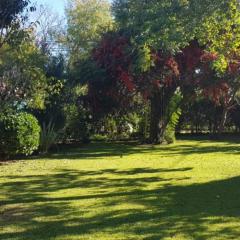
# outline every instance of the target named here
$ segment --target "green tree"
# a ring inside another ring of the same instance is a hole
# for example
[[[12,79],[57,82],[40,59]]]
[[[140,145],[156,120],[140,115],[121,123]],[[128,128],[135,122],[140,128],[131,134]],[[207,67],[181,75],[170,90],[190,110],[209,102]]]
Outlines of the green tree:
[[[73,62],[75,62],[82,58],[88,56],[91,51],[101,37],[102,33],[106,31],[111,28],[113,24],[113,20],[111,14],[109,1],[105,0],[69,0],[68,5],[66,9],[67,21],[67,39],[66,37],[67,44],[70,50],[70,55]]]
[[[27,15],[23,13],[26,8],[28,12],[29,11],[33,11],[36,9],[32,6],[28,8],[27,8],[30,2],[29,0],[1,0],[0,3],[0,48],[6,43],[8,43],[17,45],[26,37],[28,37],[28,31],[25,30],[27,29],[22,28],[27,19]],[[31,27],[33,26],[29,26],[29,28]]]
[[[175,57],[181,56],[181,52],[190,46],[192,42],[197,40],[200,45],[198,49],[204,49],[210,51],[218,56],[211,65],[214,73],[220,77],[214,76],[221,82],[221,76],[227,71],[230,55],[239,48],[240,27],[239,22],[240,17],[239,4],[238,0],[178,0],[174,1],[164,0],[159,1],[157,0],[144,1],[132,0],[114,0],[113,9],[116,21],[120,29],[125,29],[131,36],[131,40],[138,52],[136,55],[136,61],[137,69],[145,73],[145,80],[149,78],[158,79],[162,82],[166,79],[166,75],[159,71],[158,66],[154,65],[154,71],[152,71],[152,53],[156,51],[161,53],[162,57],[167,57],[172,56],[172,65]],[[171,87],[163,87],[155,88],[151,95],[151,142],[159,143],[165,131],[163,127],[167,125],[164,121],[167,107],[176,89],[176,85]],[[197,68],[196,64],[190,75],[186,67],[178,79],[184,83],[183,79],[192,78]],[[194,66],[194,56],[198,60],[197,52],[192,52],[188,55],[189,59],[186,59],[184,52],[182,57]],[[201,70],[201,73],[204,78],[205,71]],[[182,85],[180,81],[178,84]]]
[[[216,50],[226,51],[225,47],[228,43],[228,47],[235,47],[239,46],[239,5],[238,0],[178,0],[174,1],[164,0],[159,1],[157,0],[144,1],[132,0],[115,0],[113,4],[113,11],[117,22],[120,28],[128,29],[131,33],[135,41],[139,44],[146,44],[152,47],[173,53],[177,52],[188,45],[190,41],[197,39],[202,43],[208,45]]]
[[[90,58],[93,50],[101,38],[102,34],[113,27],[113,19],[111,13],[111,7],[109,1],[105,0],[69,0],[66,8],[67,24],[67,30],[65,36],[59,39],[64,43],[68,53],[68,62],[67,70],[68,78],[66,82],[66,100],[64,108],[65,110],[65,132],[68,138],[73,138],[78,140],[82,138],[85,141],[89,136],[89,121],[88,107],[84,105],[82,99],[84,99],[87,93],[86,80],[86,73],[85,69],[87,68],[87,73],[91,67],[92,63]]]
[[[12,47],[6,44],[0,49],[0,100],[1,110],[10,107],[21,107],[27,106],[31,108],[43,108],[46,95],[47,84],[47,80],[44,69],[45,59],[44,57],[32,42],[26,42],[17,47]]]

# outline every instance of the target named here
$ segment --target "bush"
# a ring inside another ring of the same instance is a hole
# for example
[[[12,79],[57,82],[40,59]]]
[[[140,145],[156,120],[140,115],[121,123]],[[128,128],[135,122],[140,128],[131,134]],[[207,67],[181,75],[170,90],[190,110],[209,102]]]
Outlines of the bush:
[[[121,115],[109,115],[99,121],[98,129],[97,129],[96,133],[99,133],[111,141],[129,139],[132,135],[132,134],[137,132],[139,123],[139,118],[137,114],[135,114],[129,113],[131,114]]]
[[[113,116],[108,116],[106,117],[102,120],[102,122],[101,133],[106,136],[108,140],[116,140],[118,137],[118,128],[116,120]]]
[[[91,136],[91,140],[94,141],[98,141],[96,142],[100,141],[98,142],[103,141],[107,141],[108,139],[109,138],[105,135],[99,134],[95,134]]]
[[[88,143],[89,141],[91,129],[91,117],[88,111],[81,106],[72,105],[70,104],[71,105],[66,105],[64,110],[65,112],[65,118],[64,137],[64,141],[68,140],[81,141],[85,143]]]
[[[0,115],[0,155],[5,158],[7,158],[18,155],[28,155],[32,154],[36,150],[37,150],[39,146],[40,132],[40,127],[37,120],[33,115],[26,113],[18,113],[14,114],[10,113],[8,114],[4,114]]]

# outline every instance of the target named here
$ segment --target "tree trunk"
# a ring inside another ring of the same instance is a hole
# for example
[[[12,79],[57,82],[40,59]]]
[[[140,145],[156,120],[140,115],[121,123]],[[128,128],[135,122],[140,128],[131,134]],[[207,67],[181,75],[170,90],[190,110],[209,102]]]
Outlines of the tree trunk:
[[[169,121],[168,117],[166,116],[167,112],[167,108],[169,103],[175,92],[176,88],[170,88],[172,89],[164,90],[162,89],[157,92],[154,93],[151,99],[151,110],[150,131],[150,143],[153,144],[159,144],[163,143],[164,139],[164,135]]]
[[[159,144],[163,142],[163,136],[164,132],[163,127],[163,108],[161,105],[162,98],[160,93],[155,93],[153,97],[151,99],[151,111],[150,130],[150,142],[153,144]]]
[[[227,119],[228,109],[226,108],[224,108],[221,116],[221,119],[218,131],[219,134],[222,134],[224,132],[225,128],[226,121]]]
[[[210,134],[213,132],[212,127],[212,121],[210,120],[209,119],[208,128]]]

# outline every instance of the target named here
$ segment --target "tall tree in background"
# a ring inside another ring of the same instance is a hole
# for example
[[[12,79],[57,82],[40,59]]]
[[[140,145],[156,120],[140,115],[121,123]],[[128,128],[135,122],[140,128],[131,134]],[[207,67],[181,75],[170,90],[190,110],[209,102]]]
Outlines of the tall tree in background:
[[[191,40],[198,39],[199,43],[207,44],[213,48],[224,51],[224,47],[223,46],[227,44],[226,39],[231,40],[236,39],[230,43],[228,43],[228,50],[230,46],[235,48],[238,43],[236,37],[239,36],[238,22],[239,18],[239,4],[238,0],[178,0],[174,1],[164,0],[159,1],[157,0],[144,1],[132,0],[114,0],[113,5],[113,10],[116,21],[120,28],[128,29],[135,41],[139,44],[146,44],[156,49],[161,49],[168,52],[175,53],[179,51],[183,48],[188,45]]]
[[[113,27],[113,19],[111,13],[111,7],[109,1],[105,0],[69,0],[66,9],[67,25],[66,34],[61,39],[64,43],[67,50],[68,60],[67,66],[68,72],[68,78],[66,84],[66,91],[67,95],[64,109],[68,114],[66,120],[70,134],[71,135],[79,135],[79,137],[88,136],[88,128],[85,123],[90,119],[88,112],[88,108],[83,105],[81,100],[86,96],[87,90],[85,78],[86,78],[84,69],[89,69],[94,64],[91,58],[91,54],[93,50],[97,45],[100,40],[103,33],[104,33]]]
[[[47,80],[44,68],[45,63],[46,60],[39,50],[34,44],[34,41],[30,40],[26,42],[21,44],[17,47],[12,47],[5,43],[0,50],[0,101],[1,111],[3,109],[20,105],[21,107],[26,106],[33,108],[43,108],[46,95],[45,91],[47,87]]]
[[[44,67],[46,60],[35,44],[32,25],[24,27],[28,17],[27,12],[36,10],[33,7],[27,8],[30,1],[16,0],[12,0],[6,1],[4,0],[0,2],[0,29],[1,33],[0,38],[0,101],[1,111],[7,108],[20,107],[27,106],[31,108],[43,108],[46,95],[47,79],[45,74]],[[26,10],[26,14],[22,13]]]
[[[66,10],[67,20],[68,25],[67,32],[67,36],[66,40],[70,51],[70,56],[71,62],[75,62],[83,58],[87,57],[96,44],[100,39],[102,34],[112,27],[112,18],[110,8],[110,3],[106,0],[69,0]]]
[[[113,8],[118,26],[130,35],[130,39],[126,39],[122,36],[117,36],[118,40],[110,37],[104,39],[99,47],[95,52],[95,59],[97,59],[98,65],[105,69],[114,83],[118,79],[120,83],[124,84],[129,91],[139,90],[147,94],[151,102],[151,142],[156,143],[161,142],[165,131],[168,119],[166,118],[167,108],[178,86],[184,89],[189,89],[189,85],[193,88],[205,87],[206,78],[210,83],[214,74],[214,80],[213,84],[214,94],[218,92],[220,96],[225,97],[228,86],[225,83],[228,79],[221,79],[226,76],[233,53],[237,53],[239,46],[240,29],[239,22],[240,16],[238,0],[232,0],[228,1],[224,0],[216,1],[204,0],[200,2],[196,0],[186,1],[170,1],[166,0],[160,1],[154,0],[148,1],[126,0],[116,0],[114,4]],[[213,91],[207,91],[210,97]],[[199,78],[203,82],[199,85]],[[108,95],[113,93],[108,91]]]

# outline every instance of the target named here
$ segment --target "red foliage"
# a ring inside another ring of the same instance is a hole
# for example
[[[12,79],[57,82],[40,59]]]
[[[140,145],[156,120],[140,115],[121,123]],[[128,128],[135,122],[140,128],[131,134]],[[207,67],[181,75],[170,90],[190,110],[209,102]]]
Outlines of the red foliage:
[[[223,100],[227,100],[228,96],[229,88],[228,84],[226,82],[222,82],[216,85],[212,85],[207,87],[203,89],[203,95],[208,98],[212,100],[215,104],[220,105],[220,101]]]
[[[201,61],[204,62],[211,62],[217,60],[218,56],[216,53],[204,52],[204,53],[201,57]]]
[[[168,58],[167,58],[165,62],[165,66],[171,70],[172,74],[176,76],[176,77],[179,76],[180,72],[179,71],[179,66],[177,62],[174,58],[175,57],[170,57]]]
[[[240,60],[236,59],[238,60],[231,60],[228,65],[228,72],[231,74],[236,75],[234,74],[239,74],[240,72]]]
[[[104,75],[96,76],[94,81],[88,81],[89,91],[88,95],[91,100],[89,101],[93,112],[101,113],[105,111],[110,111],[113,109],[120,107],[124,108],[128,106],[131,102],[132,94],[135,90],[135,86],[133,77],[130,73],[131,62],[131,58],[127,53],[129,45],[129,39],[121,34],[115,33],[111,33],[105,35],[102,40],[99,44],[97,48],[94,49],[92,53],[92,58],[99,68],[104,70],[105,74]]]
[[[98,47],[93,52],[93,57],[97,64],[101,67],[107,70],[108,75],[111,76],[113,81],[118,81],[122,82],[126,89],[130,92],[134,91],[135,87],[133,80],[130,74],[129,73],[129,69],[131,64],[131,60],[129,56],[127,56],[126,51],[129,44],[129,40],[125,37],[123,36],[119,36],[115,37],[106,35],[106,36],[102,41]]]
[[[190,72],[194,71],[196,67],[200,64],[202,56],[203,56],[204,52],[202,48],[200,46],[197,41],[193,41],[188,45],[190,46],[185,47],[180,54],[178,54],[176,58],[177,58],[179,66],[179,68],[182,74],[186,72]]]
[[[132,72],[134,60],[134,56],[131,55],[132,46],[128,37],[118,34],[111,34],[105,36],[97,48],[93,52],[93,58],[97,65],[105,70],[110,80],[107,84],[101,91],[101,95],[110,97],[120,103],[127,104],[133,93],[138,91],[141,92],[144,99],[148,99],[155,88],[159,89],[163,87],[171,88],[174,85],[179,85],[184,86],[191,85],[195,88],[202,89],[203,95],[211,99],[217,104],[219,104],[221,99],[226,99],[229,91],[229,87],[225,80],[214,84],[214,83],[209,82],[213,71],[210,67],[210,63],[214,61],[218,58],[217,54],[204,51],[197,41],[193,41],[178,54],[175,56],[164,54],[162,50],[156,51],[152,51],[151,57],[155,64],[147,73],[134,73]],[[230,74],[237,74],[240,70],[240,61],[233,61],[229,63],[228,70]],[[100,93],[91,90],[94,86],[90,89],[93,95]],[[197,74],[196,69],[203,72],[203,74]]]
[[[124,71],[120,71],[119,75],[119,79],[123,82],[128,90],[128,91],[133,92],[135,88],[135,84],[134,84],[132,79],[130,75],[130,74]]]

